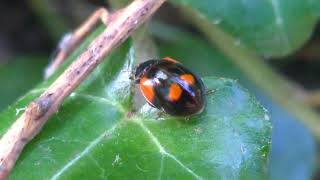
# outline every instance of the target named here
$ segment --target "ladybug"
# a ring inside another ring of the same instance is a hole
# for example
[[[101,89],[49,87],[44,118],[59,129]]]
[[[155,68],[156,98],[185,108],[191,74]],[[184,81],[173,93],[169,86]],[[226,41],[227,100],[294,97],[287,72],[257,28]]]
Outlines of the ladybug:
[[[159,109],[173,116],[177,116],[186,117],[200,113],[203,111],[205,102],[205,88],[203,83],[201,79],[195,74],[185,67],[180,63],[178,61],[168,57],[161,59],[155,59],[149,60],[138,65],[135,74],[135,83],[139,85],[142,93],[146,100],[151,106]]]

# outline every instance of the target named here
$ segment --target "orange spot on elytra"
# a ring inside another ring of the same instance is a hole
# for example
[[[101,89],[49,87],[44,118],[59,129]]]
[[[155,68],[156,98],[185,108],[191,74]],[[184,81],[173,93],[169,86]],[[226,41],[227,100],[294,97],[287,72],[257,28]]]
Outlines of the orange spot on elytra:
[[[140,81],[140,88],[142,92],[144,97],[145,97],[148,102],[152,104],[152,102],[154,98],[154,93],[153,84],[151,80],[145,77],[142,77]]]
[[[175,101],[179,100],[179,98],[180,98],[182,94],[182,90],[180,86],[177,84],[175,83],[171,85],[170,88],[168,98],[170,99],[168,100]]]
[[[195,79],[194,79],[193,75],[189,74],[183,74],[185,75],[181,75],[180,78],[181,79],[185,81],[185,83],[186,81],[188,85],[190,85],[194,84]]]
[[[175,63],[179,63],[180,62],[170,57],[166,57],[162,59],[165,60],[170,61]]]

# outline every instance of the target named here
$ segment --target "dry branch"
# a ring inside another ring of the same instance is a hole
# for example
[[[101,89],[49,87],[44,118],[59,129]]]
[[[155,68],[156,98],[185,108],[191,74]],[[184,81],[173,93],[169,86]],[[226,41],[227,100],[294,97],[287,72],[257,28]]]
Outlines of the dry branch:
[[[55,113],[65,98],[70,95],[75,88],[83,81],[104,58],[113,49],[125,40],[139,25],[147,20],[161,5],[166,0],[135,0],[125,8],[114,13],[109,16],[108,26],[101,35],[98,36],[89,46],[86,51],[81,54],[65,71],[39,98],[29,104],[25,112],[21,115],[0,140],[0,179],[6,179],[25,145],[36,135],[38,134],[51,115]]]

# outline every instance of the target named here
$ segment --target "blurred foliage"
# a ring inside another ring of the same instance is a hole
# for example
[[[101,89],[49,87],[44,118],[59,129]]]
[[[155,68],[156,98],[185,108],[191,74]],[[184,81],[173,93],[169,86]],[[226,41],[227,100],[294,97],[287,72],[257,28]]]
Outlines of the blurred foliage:
[[[204,0],[200,1],[192,0],[173,0],[173,2],[194,8],[200,12],[210,20],[212,24],[214,24],[218,26],[226,32],[231,34],[236,39],[237,43],[247,46],[262,55],[268,57],[288,55],[302,46],[313,31],[316,23],[319,17],[320,1],[290,0],[279,0],[263,1],[249,0],[241,1],[237,0],[221,1]]]
[[[1,96],[0,105],[0,111],[8,105],[12,103],[20,96],[25,94],[25,92],[29,90],[42,80],[42,74],[46,63],[45,58],[29,56],[31,57],[27,57],[22,57],[11,60],[10,59],[8,63],[0,64],[0,79],[1,85],[0,92]]]

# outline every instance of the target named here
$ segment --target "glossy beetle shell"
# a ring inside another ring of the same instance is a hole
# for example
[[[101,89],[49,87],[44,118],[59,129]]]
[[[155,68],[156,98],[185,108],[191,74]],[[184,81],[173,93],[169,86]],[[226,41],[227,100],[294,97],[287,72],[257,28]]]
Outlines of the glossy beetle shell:
[[[204,96],[205,89],[204,85],[201,79],[195,74],[178,62],[170,58],[167,58],[159,60],[149,60],[139,65],[136,70],[135,77],[136,83],[139,84],[141,92],[147,101],[150,105],[163,111],[171,115],[176,116],[189,116],[200,113],[204,109],[205,95]]]

